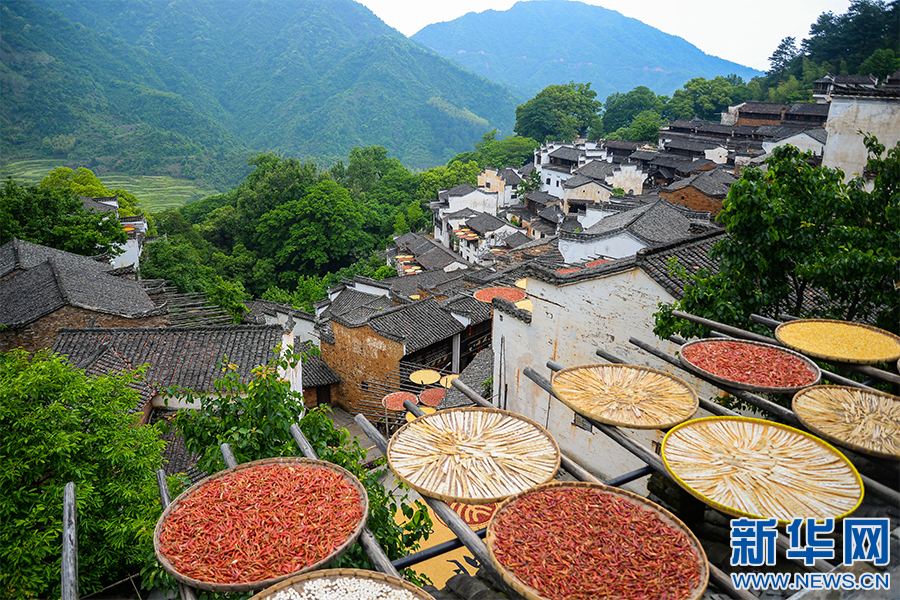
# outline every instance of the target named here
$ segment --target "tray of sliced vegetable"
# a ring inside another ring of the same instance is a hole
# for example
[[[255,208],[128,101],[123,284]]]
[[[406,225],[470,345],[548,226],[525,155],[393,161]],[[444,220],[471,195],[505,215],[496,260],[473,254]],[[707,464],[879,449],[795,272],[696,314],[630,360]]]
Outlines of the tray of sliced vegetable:
[[[682,345],[679,354],[679,360],[684,367],[715,382],[743,390],[767,393],[794,393],[806,387],[817,384],[821,377],[821,370],[812,360],[788,349],[755,341],[720,338],[707,338],[688,342]]]

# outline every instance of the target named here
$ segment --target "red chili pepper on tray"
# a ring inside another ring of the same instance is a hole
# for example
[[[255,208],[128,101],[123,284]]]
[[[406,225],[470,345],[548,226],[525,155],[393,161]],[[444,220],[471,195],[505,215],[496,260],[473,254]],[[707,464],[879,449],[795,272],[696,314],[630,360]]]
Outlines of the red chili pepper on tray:
[[[496,518],[493,528],[495,541],[492,549],[496,558],[521,581],[526,583],[551,600],[584,600],[653,598],[657,600],[680,600],[687,597],[700,581],[699,558],[685,534],[663,522],[656,514],[620,497],[599,490],[573,487],[569,488],[540,490],[526,494],[512,502]]]
[[[686,360],[699,368],[724,379],[761,387],[778,388],[792,388],[813,384],[817,378],[815,372],[801,359],[777,348],[744,343],[737,341],[712,341],[692,344],[684,349],[682,353]]]
[[[166,518],[160,534],[160,550],[179,573],[197,580],[227,584],[259,581],[291,573],[320,561],[346,541],[362,518],[362,503],[358,490],[339,473],[324,467],[272,464],[240,470],[208,482],[182,501]]]

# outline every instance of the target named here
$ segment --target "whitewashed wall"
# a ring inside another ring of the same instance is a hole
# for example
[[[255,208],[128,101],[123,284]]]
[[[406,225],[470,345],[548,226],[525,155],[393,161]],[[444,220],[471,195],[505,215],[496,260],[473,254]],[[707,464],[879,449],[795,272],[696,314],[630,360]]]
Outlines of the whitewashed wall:
[[[560,252],[567,263],[575,263],[600,256],[615,258],[620,258],[634,255],[648,245],[627,232],[623,232],[607,238],[583,240],[567,239],[561,239],[559,243]]]
[[[823,165],[841,169],[845,175],[845,179],[851,179],[857,174],[862,174],[866,165],[867,151],[863,143],[863,136],[858,131],[875,134],[879,142],[889,148],[893,147],[900,139],[900,98],[879,98],[840,96],[835,95],[832,99],[825,128],[828,134],[823,157]]]
[[[641,467],[643,463],[597,430],[589,432],[574,425],[574,412],[542,390],[521,372],[528,366],[549,379],[546,361],[553,360],[565,366],[604,363],[595,353],[599,347],[632,364],[648,366],[681,376],[706,397],[714,393],[708,385],[698,389],[698,381],[628,343],[629,337],[635,337],[671,353],[677,348],[674,344],[659,339],[652,333],[654,313],[659,302],[670,302],[675,300],[639,268],[626,272],[560,287],[532,278],[527,279],[527,291],[533,303],[532,322],[528,324],[498,310],[494,310],[492,347],[494,352],[493,395],[498,406],[526,416],[547,427],[566,454],[601,479],[608,479]],[[647,447],[663,438],[661,432],[633,430],[635,437]],[[646,479],[625,486],[636,492],[646,494]]]

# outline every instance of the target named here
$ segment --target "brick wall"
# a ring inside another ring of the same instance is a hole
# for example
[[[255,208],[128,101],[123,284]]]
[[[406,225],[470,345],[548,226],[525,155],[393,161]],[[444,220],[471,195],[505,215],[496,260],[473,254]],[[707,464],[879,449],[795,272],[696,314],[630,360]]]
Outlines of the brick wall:
[[[402,345],[377,334],[366,325],[354,328],[346,327],[332,320],[332,328],[335,344],[323,343],[321,348],[323,360],[337,373],[341,381],[332,397],[332,404],[336,404],[352,413],[357,412],[357,403],[366,398],[364,389],[372,379],[386,379],[395,372],[404,354]]]
[[[723,208],[723,199],[711,197],[704,194],[695,188],[690,186],[674,191],[660,191],[658,195],[669,202],[682,205],[697,211],[708,211],[713,218]]]
[[[59,329],[64,328],[113,327],[163,327],[169,325],[169,314],[133,319],[101,313],[70,306],[65,306],[21,328],[0,331],[0,351],[7,351],[13,348],[21,347],[30,352],[52,347]]]

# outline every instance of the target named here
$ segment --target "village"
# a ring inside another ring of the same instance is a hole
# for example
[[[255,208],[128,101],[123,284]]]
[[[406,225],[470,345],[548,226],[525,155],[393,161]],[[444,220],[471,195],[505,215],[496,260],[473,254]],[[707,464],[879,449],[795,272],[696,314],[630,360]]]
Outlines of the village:
[[[149,243],[146,218],[119,218],[128,235],[127,247],[113,261],[77,255],[15,239],[0,248],[0,351],[51,349],[88,374],[114,373],[147,364],[140,404],[133,408],[142,424],[153,424],[194,406],[165,392],[172,386],[210,393],[224,356],[243,377],[272,359],[275,347],[305,350],[306,360],[283,374],[308,408],[329,404],[335,412],[335,423],[348,428],[376,459],[381,453],[360,423],[360,415],[386,438],[419,415],[407,404],[389,410],[384,397],[402,391],[416,398],[428,389],[434,401],[418,406],[427,413],[480,404],[472,390],[492,407],[536,421],[554,438],[565,461],[559,479],[578,480],[577,470],[605,483],[634,472],[620,487],[672,510],[698,536],[712,569],[730,572],[729,517],[687,493],[633,448],[637,446],[659,456],[664,429],[631,429],[620,440],[559,400],[547,386],[556,371],[580,365],[625,363],[660,370],[687,381],[702,401],[696,417],[726,414],[713,406],[729,389],[678,366],[679,340],[656,337],[654,314],[684,296],[690,273],[718,268],[708,251],[728,233],[716,219],[731,188],[746,167],[762,167],[774,149],[787,144],[811,153],[819,164],[843,170],[846,179],[865,174],[867,154],[860,132],[871,133],[890,148],[900,140],[900,75],[898,71],[881,86],[872,78],[827,75],[816,82],[815,103],[775,104],[751,101],[728,108],[718,125],[698,120],[676,120],[661,128],[657,145],[615,140],[547,142],[535,151],[533,162],[520,168],[483,169],[476,185],[465,184],[441,191],[431,203],[432,229],[396,235],[384,259],[399,275],[380,280],[357,276],[331,288],[312,313],[271,301],[253,300],[241,325],[201,294],[179,294],[167,281],[140,278],[141,247]],[[895,598],[900,585],[900,506],[896,464],[848,451],[851,462],[866,476],[866,494],[853,516],[890,519],[891,563],[878,569],[891,574],[889,590],[846,593],[841,598]],[[509,591],[469,554],[470,561],[435,570],[449,575],[427,590],[437,600],[502,598]],[[713,576],[702,598],[825,599],[826,591],[740,590]],[[166,474],[185,473],[193,483],[204,477],[176,435],[169,435],[164,455]],[[86,208],[115,214],[116,198],[84,198]],[[741,414],[796,423],[793,412]],[[818,572],[841,569],[836,562],[807,568]],[[897,388],[897,370],[881,379]],[[437,373],[437,379],[416,379],[422,372]]]

